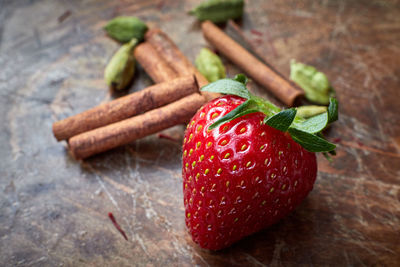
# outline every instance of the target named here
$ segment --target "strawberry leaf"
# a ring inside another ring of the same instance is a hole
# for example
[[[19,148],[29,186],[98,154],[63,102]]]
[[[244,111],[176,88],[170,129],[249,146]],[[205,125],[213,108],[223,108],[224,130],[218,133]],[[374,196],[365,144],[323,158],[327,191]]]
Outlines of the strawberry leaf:
[[[288,130],[293,140],[301,145],[302,147],[311,152],[327,152],[331,151],[335,149],[336,145],[333,144],[329,142],[324,139],[313,134],[302,131],[295,128],[289,128]]]
[[[299,130],[310,133],[318,133],[325,129],[329,123],[336,121],[338,118],[338,103],[336,99],[332,98],[331,97],[329,106],[326,112],[320,114],[312,117],[300,123],[296,122],[297,123],[294,123],[293,127]]]
[[[242,78],[238,78],[240,79],[240,81],[232,80],[234,79],[225,78],[211,83],[201,88],[201,91],[215,92],[216,93],[229,94],[239,96],[246,99],[250,99],[250,94],[246,87],[242,82],[243,82]]]
[[[209,130],[211,130],[215,128],[223,123],[231,121],[239,117],[243,116],[247,114],[258,112],[258,110],[253,108],[255,106],[253,100],[247,100],[224,116],[209,126]]]
[[[337,120],[338,120],[338,103],[337,99],[333,98],[330,98],[330,102],[328,108],[328,123],[331,123]]]
[[[293,127],[297,129],[308,133],[316,133],[321,131],[327,126],[328,122],[328,114],[329,113],[325,112],[324,113],[314,116],[300,123],[296,123]]]
[[[272,127],[281,131],[286,132],[292,123],[296,115],[296,109],[292,108],[291,109],[287,109],[280,112],[270,117],[265,117],[264,122],[266,124]]]

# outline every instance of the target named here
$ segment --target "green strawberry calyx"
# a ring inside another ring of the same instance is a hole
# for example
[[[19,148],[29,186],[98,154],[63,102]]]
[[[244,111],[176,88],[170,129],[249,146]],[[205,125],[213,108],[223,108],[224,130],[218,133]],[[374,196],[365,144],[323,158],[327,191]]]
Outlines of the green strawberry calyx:
[[[336,145],[327,141],[323,136],[321,132],[330,124],[338,119],[338,101],[334,98],[330,98],[327,111],[307,119],[296,116],[297,108],[291,108],[282,110],[270,102],[260,97],[254,95],[250,93],[246,86],[248,80],[246,76],[242,74],[237,74],[234,79],[225,78],[211,83],[201,88],[202,91],[206,91],[239,96],[247,100],[224,116],[209,126],[210,131],[220,125],[250,113],[261,112],[265,114],[264,123],[283,132],[288,132],[294,141],[300,144],[302,147],[311,152],[323,152],[326,157],[330,159],[328,153],[335,156],[335,151]]]

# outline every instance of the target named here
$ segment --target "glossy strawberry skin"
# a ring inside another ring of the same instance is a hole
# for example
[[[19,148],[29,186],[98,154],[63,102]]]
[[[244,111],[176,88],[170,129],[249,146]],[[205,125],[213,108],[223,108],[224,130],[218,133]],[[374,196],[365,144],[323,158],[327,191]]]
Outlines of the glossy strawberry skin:
[[[275,223],[294,209],[307,195],[311,191],[316,178],[317,166],[315,153],[308,152],[291,139],[289,135],[262,123],[264,117],[263,113],[253,113],[221,125],[210,132],[207,127],[245,101],[244,99],[236,96],[223,96],[208,103],[197,112],[188,125],[185,135],[183,147],[183,187],[185,211],[185,221],[193,240],[202,247],[213,250],[218,250],[226,247],[240,239]]]

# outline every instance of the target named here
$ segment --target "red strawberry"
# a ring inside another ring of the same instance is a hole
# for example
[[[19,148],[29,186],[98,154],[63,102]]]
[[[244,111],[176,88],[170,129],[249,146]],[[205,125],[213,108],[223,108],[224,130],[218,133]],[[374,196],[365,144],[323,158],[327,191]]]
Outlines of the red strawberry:
[[[183,147],[183,186],[186,223],[194,241],[204,248],[215,250],[221,249],[230,245],[236,241],[276,222],[293,210],[307,195],[312,189],[316,178],[317,166],[315,153],[309,152],[292,139],[288,132],[282,132],[263,123],[266,114],[260,112],[248,114],[223,124],[212,130],[207,129],[210,125],[243,103],[245,99],[240,97],[228,95],[214,100],[207,104],[198,111],[189,124],[185,136]]]

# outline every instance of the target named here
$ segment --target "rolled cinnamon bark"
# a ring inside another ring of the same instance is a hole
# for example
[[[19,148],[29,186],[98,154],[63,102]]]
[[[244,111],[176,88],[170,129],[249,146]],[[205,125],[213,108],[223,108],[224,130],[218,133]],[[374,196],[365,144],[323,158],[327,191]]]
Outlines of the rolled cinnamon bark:
[[[136,47],[134,51],[134,55],[136,59],[155,83],[164,82],[176,78],[180,76],[184,76],[175,71],[168,63],[161,54],[157,52],[155,48],[148,42],[143,42]],[[190,72],[186,74],[191,74]]]
[[[159,29],[155,28],[147,31],[145,36],[145,40],[153,46],[156,51],[160,54],[174,71],[180,75],[186,75],[190,74],[195,73],[199,83],[200,87],[204,86],[208,83],[207,79],[198,71],[188,59],[179,49],[175,43],[170,39],[168,35]]]
[[[76,115],[54,123],[53,130],[54,135],[58,141],[64,140],[81,133],[132,117],[137,114],[145,112],[172,102],[199,91],[199,87],[193,74],[154,85],[142,90],[100,105],[96,107]]]
[[[118,122],[80,134],[69,139],[69,148],[74,158],[79,159],[83,159],[98,153],[123,145],[127,144],[135,140],[181,123],[187,122],[205,102],[204,96],[196,93],[159,108],[154,109],[143,114]]]
[[[189,60],[179,49],[172,39],[170,39],[168,35],[159,29],[154,28],[147,31],[145,38],[146,42],[150,43],[154,48],[165,60],[168,64],[174,71],[180,75],[186,75],[194,73],[198,81],[200,87],[209,84],[208,80],[201,74]],[[215,98],[220,96],[220,94],[205,92],[200,92],[206,97],[207,101]]]
[[[211,21],[206,21],[201,24],[204,37],[222,54],[243,70],[247,74],[256,81],[256,82],[270,90],[275,96],[288,106],[292,106],[297,98],[305,94],[304,92],[296,86],[288,81],[281,75],[261,62],[245,49],[233,40],[215,25]]]

